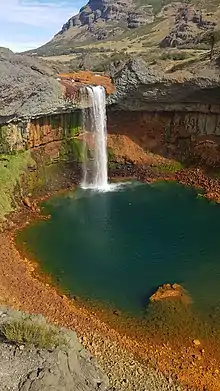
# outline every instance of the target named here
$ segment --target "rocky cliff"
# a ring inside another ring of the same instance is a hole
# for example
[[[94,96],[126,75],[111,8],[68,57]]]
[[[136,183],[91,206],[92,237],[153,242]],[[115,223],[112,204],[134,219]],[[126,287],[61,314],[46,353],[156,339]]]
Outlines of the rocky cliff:
[[[108,117],[109,121],[109,134],[125,136],[145,151],[150,151],[155,154],[176,160],[183,163],[212,168],[220,169],[220,75],[216,68],[209,65],[205,62],[199,66],[194,64],[184,73],[158,73],[156,69],[150,68],[140,59],[131,61],[120,67],[112,68],[112,75],[114,79],[117,92],[109,97]],[[119,156],[129,159],[128,145],[122,143]],[[114,144],[111,140],[111,145],[114,150]],[[119,143],[118,137],[115,142]]]
[[[123,0],[119,1],[109,0],[90,0],[86,6],[82,7],[78,15],[72,17],[63,27],[61,31],[58,35],[63,33],[73,27],[78,26],[87,26],[89,31],[92,33],[95,29],[95,24],[102,23],[116,23],[120,22],[125,24],[128,28],[136,28],[152,22],[154,21],[153,9],[151,5],[141,6],[138,9],[135,0]],[[106,38],[106,36],[101,36],[101,35],[96,37],[100,40]]]
[[[156,66],[150,66],[140,58],[135,60],[131,60],[125,63],[119,63],[115,66],[111,67],[110,71],[116,87],[116,93],[109,96],[108,103],[111,108],[133,111],[145,110],[150,111],[168,111],[173,110],[182,111],[219,112],[220,96],[220,75],[218,69],[207,61],[201,62],[199,66],[197,64],[193,64],[182,71],[161,72]]]
[[[71,107],[73,110],[76,104],[72,102],[67,102],[65,98],[65,94],[61,87],[60,83],[56,79],[56,69],[54,69],[45,62],[26,56],[15,55],[11,52],[4,49],[0,49],[0,73],[5,76],[0,81],[0,123],[6,123],[7,121],[34,117],[46,114],[64,111]]]
[[[184,3],[177,7],[175,15],[175,20],[174,24],[169,33],[160,43],[160,48],[173,47],[179,47],[183,46],[185,47],[195,45],[200,43],[202,39],[203,34],[207,31],[213,32],[217,24],[215,18],[209,20],[203,13],[201,9],[199,10],[195,8],[192,4],[188,4]]]
[[[89,73],[65,74],[60,74],[61,67],[30,56],[23,56],[16,54],[4,48],[0,48],[0,74],[5,75],[0,81],[0,124],[4,124],[8,122],[22,120],[23,122],[36,117],[41,117],[45,115],[58,114],[66,112],[72,112],[82,107],[85,103],[82,102],[80,90],[87,84],[97,85],[98,84],[103,85],[106,89],[107,93],[112,92],[112,88],[111,80],[107,77],[102,77],[98,75]],[[61,70],[66,70],[64,65]]]

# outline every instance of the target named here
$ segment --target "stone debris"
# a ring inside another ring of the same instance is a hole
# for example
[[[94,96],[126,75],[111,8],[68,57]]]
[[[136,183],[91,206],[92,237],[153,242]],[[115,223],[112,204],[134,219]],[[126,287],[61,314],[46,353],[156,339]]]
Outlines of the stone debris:
[[[200,340],[198,339],[194,339],[193,342],[195,346],[200,346],[201,344]]]

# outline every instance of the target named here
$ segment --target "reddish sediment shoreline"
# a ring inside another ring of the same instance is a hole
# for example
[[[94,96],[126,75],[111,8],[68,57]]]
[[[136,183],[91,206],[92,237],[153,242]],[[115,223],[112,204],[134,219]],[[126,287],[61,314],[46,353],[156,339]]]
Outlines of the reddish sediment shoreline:
[[[127,361],[133,357],[140,365],[155,365],[167,376],[172,376],[186,386],[203,390],[216,391],[220,390],[220,347],[215,339],[211,336],[202,339],[198,347],[192,342],[197,336],[193,334],[184,335],[174,334],[172,340],[165,340],[155,333],[149,333],[144,327],[143,323],[138,323],[131,319],[124,318],[120,313],[109,311],[84,304],[70,299],[48,280],[46,276],[42,277],[36,263],[28,260],[16,246],[15,241],[16,232],[29,221],[40,217],[37,213],[25,208],[20,212],[14,215],[15,227],[10,230],[6,230],[0,234],[0,297],[1,303],[31,313],[39,313],[43,315],[51,322],[58,325],[74,329],[87,349],[98,358],[104,368],[110,376],[114,377],[114,366],[108,362],[111,356],[111,362],[117,364],[119,352],[124,355],[128,355]],[[215,193],[215,201],[220,195],[220,188],[218,180],[208,178],[199,170],[191,170],[189,175],[189,170],[183,170],[179,173],[163,176],[159,179],[177,180],[181,183],[195,186],[203,189],[206,194]],[[145,175],[145,181],[151,181],[156,180]]]

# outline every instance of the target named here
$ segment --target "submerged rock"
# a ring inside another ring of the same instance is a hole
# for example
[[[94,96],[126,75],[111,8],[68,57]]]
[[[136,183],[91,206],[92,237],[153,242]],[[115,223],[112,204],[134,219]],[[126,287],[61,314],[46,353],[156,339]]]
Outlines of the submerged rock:
[[[166,300],[171,300],[176,299],[180,301],[185,304],[189,304],[191,303],[191,299],[185,290],[181,285],[177,284],[172,284],[174,285],[169,284],[165,284],[161,286],[160,286],[156,292],[150,297],[150,301],[152,302],[156,302]]]

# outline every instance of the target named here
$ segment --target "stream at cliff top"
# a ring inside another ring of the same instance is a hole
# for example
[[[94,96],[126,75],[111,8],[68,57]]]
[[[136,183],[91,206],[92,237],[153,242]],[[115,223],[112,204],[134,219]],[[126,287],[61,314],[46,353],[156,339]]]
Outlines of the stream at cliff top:
[[[80,189],[50,198],[43,205],[45,212],[51,214],[51,218],[32,224],[19,233],[18,239],[39,261],[43,271],[52,275],[55,281],[59,281],[59,285],[70,293],[84,299],[89,299],[108,304],[130,314],[141,315],[146,307],[150,295],[163,283],[181,283],[189,292],[197,306],[206,310],[220,304],[220,206],[198,198],[195,190],[173,183],[159,182],[151,185],[135,183],[123,187],[117,191],[101,193]]]

